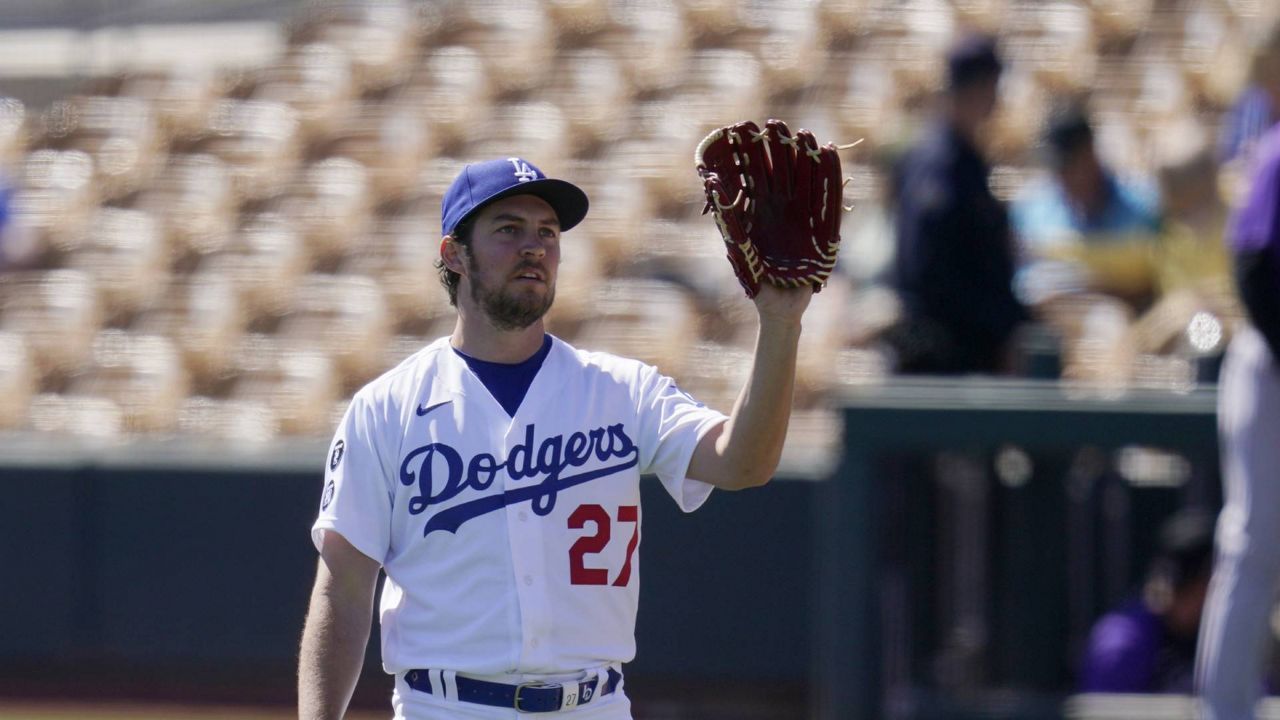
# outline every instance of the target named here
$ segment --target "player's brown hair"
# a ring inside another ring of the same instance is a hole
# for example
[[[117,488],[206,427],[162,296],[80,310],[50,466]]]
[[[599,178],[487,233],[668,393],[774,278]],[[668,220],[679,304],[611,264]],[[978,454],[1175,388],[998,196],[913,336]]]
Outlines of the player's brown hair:
[[[441,284],[445,287],[449,297],[450,305],[456,307],[457,303],[457,294],[461,275],[448,268],[442,259],[437,259],[434,264],[437,270]],[[459,223],[448,236],[461,247],[464,253],[469,254],[473,228],[473,220],[469,218]]]

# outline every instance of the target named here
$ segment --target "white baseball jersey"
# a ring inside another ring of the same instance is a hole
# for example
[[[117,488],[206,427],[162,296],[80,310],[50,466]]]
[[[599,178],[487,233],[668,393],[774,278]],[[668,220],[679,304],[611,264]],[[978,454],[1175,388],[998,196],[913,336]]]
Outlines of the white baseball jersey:
[[[429,667],[480,675],[511,673],[562,673],[632,660],[639,584],[640,476],[654,473],[683,510],[692,512],[708,498],[712,486],[684,477],[697,442],[726,416],[699,404],[651,366],[607,354],[582,351],[556,339],[514,417],[510,417],[442,337],[356,393],[331,445],[320,512],[311,532],[318,548],[326,531],[336,531],[386,570],[380,610],[383,665],[389,674]]]

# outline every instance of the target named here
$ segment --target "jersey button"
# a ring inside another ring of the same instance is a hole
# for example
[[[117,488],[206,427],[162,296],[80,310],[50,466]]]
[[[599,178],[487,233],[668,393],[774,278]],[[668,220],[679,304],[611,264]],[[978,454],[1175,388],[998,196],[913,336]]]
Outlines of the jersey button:
[[[533,576],[529,575],[524,575],[524,581],[527,586],[532,586],[534,582]]]
[[[522,510],[518,514],[518,519],[523,522],[528,520],[528,516],[527,512]]]

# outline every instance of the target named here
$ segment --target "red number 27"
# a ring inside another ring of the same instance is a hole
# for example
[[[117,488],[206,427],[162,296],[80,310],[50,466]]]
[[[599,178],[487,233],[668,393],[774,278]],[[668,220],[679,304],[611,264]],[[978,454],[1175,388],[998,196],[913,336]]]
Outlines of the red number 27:
[[[572,585],[608,585],[608,569],[586,567],[585,555],[601,553],[609,543],[611,536],[611,519],[608,513],[602,506],[595,504],[585,504],[578,507],[568,518],[568,528],[578,530],[583,529],[587,523],[593,523],[595,527],[594,534],[581,536],[570,549],[570,580]],[[618,507],[617,523],[633,523],[634,529],[626,550],[625,562],[611,585],[618,587],[626,586],[630,582],[632,559],[639,540],[639,519],[638,506],[632,505]]]

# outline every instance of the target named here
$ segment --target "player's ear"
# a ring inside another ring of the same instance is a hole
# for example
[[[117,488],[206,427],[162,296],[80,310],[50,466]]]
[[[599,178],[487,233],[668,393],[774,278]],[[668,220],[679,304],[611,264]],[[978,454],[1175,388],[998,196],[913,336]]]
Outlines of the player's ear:
[[[440,257],[446,268],[460,275],[465,275],[465,264],[462,257],[464,251],[462,247],[452,236],[447,235],[442,238],[440,248]]]

